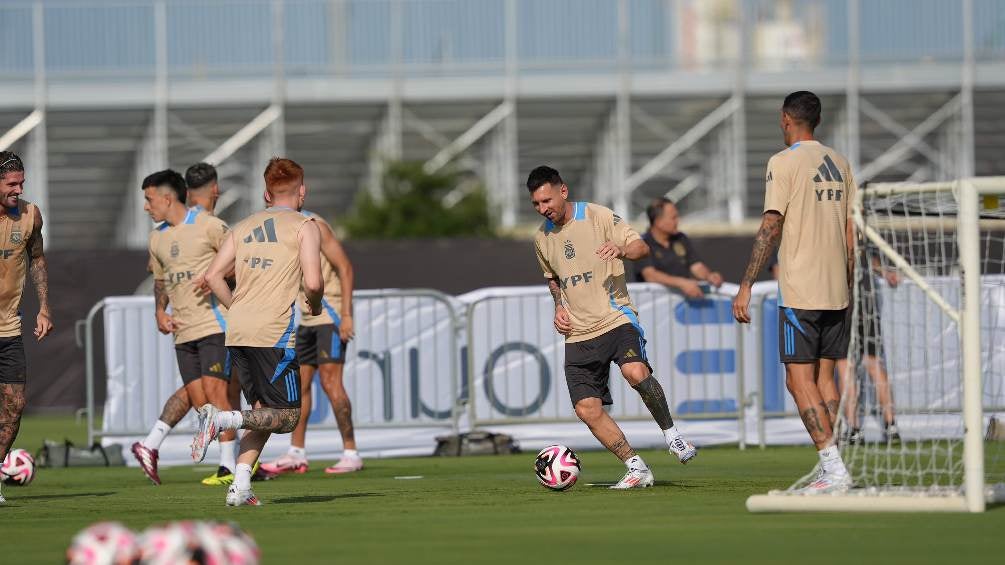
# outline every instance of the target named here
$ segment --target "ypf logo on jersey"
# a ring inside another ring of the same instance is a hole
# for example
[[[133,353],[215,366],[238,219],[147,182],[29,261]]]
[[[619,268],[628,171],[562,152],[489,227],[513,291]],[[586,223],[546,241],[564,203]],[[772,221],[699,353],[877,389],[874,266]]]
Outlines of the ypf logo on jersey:
[[[565,240],[564,245],[564,255],[567,260],[572,260],[575,256],[575,250],[573,244],[570,240]]]
[[[170,255],[173,259],[178,257],[180,253],[180,249],[177,241],[173,241],[170,248]]]

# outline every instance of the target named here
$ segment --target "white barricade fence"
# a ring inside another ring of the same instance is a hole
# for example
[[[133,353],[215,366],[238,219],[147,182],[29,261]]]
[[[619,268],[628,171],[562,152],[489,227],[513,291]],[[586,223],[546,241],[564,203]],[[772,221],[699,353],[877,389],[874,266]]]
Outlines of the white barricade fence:
[[[556,333],[553,324],[554,306],[551,296],[543,286],[490,289],[460,298],[470,304],[468,314],[469,373],[472,378],[473,401],[468,407],[476,424],[510,423],[534,421],[576,420],[564,378],[564,338]],[[743,388],[738,340],[739,327],[732,319],[730,298],[712,295],[701,301],[687,301],[660,285],[632,284],[628,289],[639,312],[639,321],[644,331],[648,359],[667,394],[675,419],[739,418],[743,408]],[[611,413],[615,418],[651,420],[650,414],[638,395],[621,376],[617,366],[612,364],[610,382],[613,404]]]

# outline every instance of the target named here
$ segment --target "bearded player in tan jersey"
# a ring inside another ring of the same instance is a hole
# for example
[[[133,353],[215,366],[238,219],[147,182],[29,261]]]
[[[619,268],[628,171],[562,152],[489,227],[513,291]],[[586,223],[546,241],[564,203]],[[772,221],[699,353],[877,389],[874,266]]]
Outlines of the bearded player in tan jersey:
[[[246,400],[255,408],[244,411],[220,411],[208,404],[201,409],[199,427],[192,444],[193,460],[202,461],[209,446],[221,430],[245,429],[234,481],[228,490],[226,501],[229,506],[261,505],[250,488],[252,468],[271,433],[290,433],[300,418],[300,389],[295,347],[295,303],[302,287],[306,296],[306,310],[313,315],[321,314],[324,285],[321,270],[320,232],[315,222],[297,211],[306,194],[303,168],[289,159],[273,158],[264,172],[266,210],[256,213],[235,226],[206,273],[206,278],[215,295],[228,310],[227,344],[238,372]],[[233,293],[224,279],[233,270],[237,276]]]
[[[354,337],[352,310],[352,297],[354,274],[352,265],[329,224],[319,216],[310,212],[302,211],[305,216],[312,218],[317,222],[321,234],[322,268],[325,284],[325,296],[322,300],[323,312],[320,317],[304,313],[297,331],[296,346],[300,370],[302,397],[300,421],[292,434],[288,452],[271,463],[265,463],[260,467],[270,474],[307,473],[308,467],[305,445],[305,434],[312,407],[312,383],[315,371],[319,371],[321,384],[330,401],[343,443],[343,455],[336,464],[325,469],[327,474],[343,474],[363,470],[363,461],[357,451],[351,413],[351,403],[343,383],[343,374],[348,342]]]
[[[820,463],[817,478],[803,490],[807,494],[838,492],[848,489],[853,483],[835,443],[833,427],[838,414],[839,396],[833,377],[836,360],[846,358],[849,332],[846,312],[849,302],[853,262],[853,225],[849,217],[849,203],[857,190],[847,160],[814,139],[814,130],[820,121],[821,107],[819,98],[811,92],[799,91],[786,96],[781,109],[781,127],[787,148],[770,158],[767,169],[764,213],[749,263],[733,305],[734,316],[739,323],[750,323],[748,310],[753,282],[766,264],[779,240],[779,339],[780,357],[786,368],[786,385],[796,404],[804,424],[818,452]]]
[[[154,221],[163,223],[150,235],[150,266],[153,271],[157,326],[160,332],[174,335],[178,365],[183,384],[166,402],[161,414],[146,438],[132,445],[131,450],[144,473],[155,484],[160,484],[158,470],[159,448],[168,433],[188,412],[194,399],[196,407],[211,402],[221,409],[231,409],[227,394],[231,363],[224,342],[226,328],[225,313],[212,297],[198,294],[198,275],[207,268],[228,230],[226,224],[198,206],[186,209],[187,182],[173,169],[150,174],[142,183],[145,201],[145,209]],[[230,479],[236,466],[234,455],[234,437],[233,433],[222,439],[219,470],[203,481]]]
[[[20,158],[12,152],[0,151],[0,201],[4,207],[0,219],[0,312],[0,462],[5,458],[18,433],[21,417],[25,404],[26,365],[22,339],[21,317],[18,308],[22,298],[26,273],[30,276],[38,294],[39,306],[34,333],[39,342],[52,331],[48,300],[47,268],[41,231],[43,224],[41,214],[37,206],[21,199],[25,183],[25,168]],[[6,501],[0,493],[0,505]]]
[[[695,447],[684,439],[674,424],[663,388],[652,372],[646,355],[644,334],[628,292],[622,259],[637,260],[649,254],[649,248],[629,225],[607,208],[584,202],[568,202],[569,191],[557,170],[542,165],[530,173],[527,184],[534,207],[546,220],[535,236],[535,251],[555,303],[554,325],[557,331],[566,337],[565,370],[569,393],[577,415],[600,442],[626,465],[627,472],[613,489],[645,488],[654,485],[654,474],[631,446],[619,426],[603,408],[613,403],[609,388],[610,363],[617,363],[625,379],[637,391],[663,432],[668,449],[684,464],[697,455]]]

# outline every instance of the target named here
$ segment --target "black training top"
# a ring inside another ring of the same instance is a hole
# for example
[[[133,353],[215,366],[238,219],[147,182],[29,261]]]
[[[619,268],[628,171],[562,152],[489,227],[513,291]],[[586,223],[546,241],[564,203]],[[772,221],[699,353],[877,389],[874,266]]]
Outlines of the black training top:
[[[645,268],[651,266],[664,273],[675,277],[694,278],[689,268],[694,264],[701,261],[688,237],[684,233],[679,232],[670,236],[668,246],[665,247],[655,240],[651,232],[647,232],[641,237],[650,246],[650,255],[636,262],[636,282],[645,282],[641,272]]]

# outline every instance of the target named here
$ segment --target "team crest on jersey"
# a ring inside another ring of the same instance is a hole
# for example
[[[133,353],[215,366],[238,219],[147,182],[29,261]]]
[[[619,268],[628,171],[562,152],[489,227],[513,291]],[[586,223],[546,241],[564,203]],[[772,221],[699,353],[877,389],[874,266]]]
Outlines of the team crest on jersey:
[[[684,244],[678,241],[673,244],[673,251],[680,257],[685,257],[687,253],[686,246],[685,248]]]
[[[177,241],[173,241],[170,250],[170,254],[172,258],[176,258],[179,256],[180,252],[179,246]]]
[[[621,217],[619,215],[615,214],[613,216],[613,221],[614,225],[618,225],[623,221]]]
[[[570,260],[575,257],[575,250],[573,244],[569,239],[564,242],[564,252],[565,258]]]
[[[23,236],[21,230],[11,231],[10,242],[15,245],[21,244],[23,240]]]

